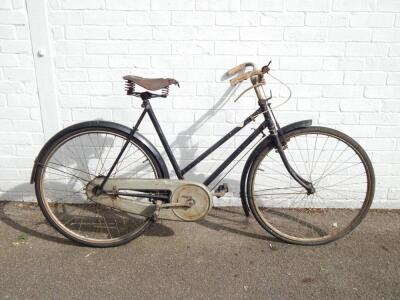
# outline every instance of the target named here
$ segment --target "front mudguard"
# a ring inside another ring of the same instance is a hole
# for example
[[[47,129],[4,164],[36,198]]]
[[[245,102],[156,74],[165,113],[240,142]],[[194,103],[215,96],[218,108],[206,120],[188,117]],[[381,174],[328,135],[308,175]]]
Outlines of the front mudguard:
[[[248,178],[248,174],[256,158],[261,151],[266,148],[273,146],[274,141],[271,136],[267,136],[266,138],[261,141],[249,156],[242,171],[240,187],[240,196],[242,204],[243,209],[246,216],[250,216],[250,210],[247,197],[247,190],[246,190]],[[305,120],[301,121],[295,122],[281,128],[279,133],[282,136],[292,131],[302,128],[310,127],[312,124],[312,120]]]

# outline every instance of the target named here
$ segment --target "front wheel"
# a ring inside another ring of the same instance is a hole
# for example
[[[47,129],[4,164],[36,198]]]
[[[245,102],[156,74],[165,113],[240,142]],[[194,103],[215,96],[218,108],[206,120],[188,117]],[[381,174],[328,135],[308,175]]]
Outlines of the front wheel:
[[[112,127],[104,126],[85,127],[70,130],[66,129],[66,133],[61,135],[51,143],[38,165],[35,183],[36,194],[41,210],[52,226],[67,237],[75,241],[89,246],[100,247],[105,247],[121,245],[141,235],[152,222],[151,218],[131,214],[104,206],[89,199],[88,194],[92,181],[96,178],[103,177],[107,174],[128,137],[128,133]],[[110,177],[150,178],[151,179],[162,178],[163,174],[159,163],[146,146],[139,140],[133,136]],[[149,201],[131,197],[131,201]]]
[[[262,227],[278,238],[290,243],[306,245],[316,245],[331,242],[347,234],[358,225],[365,216],[371,205],[373,199],[375,184],[373,167],[366,153],[358,143],[348,136],[336,130],[322,127],[307,127],[287,133],[284,137],[287,143],[285,153],[292,168],[302,177],[313,184],[315,192],[310,194],[291,177],[285,168],[276,150],[272,147],[267,147],[259,153],[250,170],[247,189],[250,207],[255,217]]]

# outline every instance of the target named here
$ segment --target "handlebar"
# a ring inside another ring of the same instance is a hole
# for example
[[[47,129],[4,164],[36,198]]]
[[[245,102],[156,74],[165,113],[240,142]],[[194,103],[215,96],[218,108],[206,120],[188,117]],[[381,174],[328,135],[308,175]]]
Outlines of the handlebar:
[[[242,74],[230,80],[231,85],[234,86],[239,83],[243,81],[248,79],[249,78],[257,75],[262,77],[263,75],[262,71],[258,70],[253,70],[255,71],[249,71]]]
[[[255,64],[254,64],[250,62],[243,63],[227,71],[228,76],[232,76],[238,73],[243,70],[245,70],[246,67],[250,66],[254,69],[252,71],[248,71],[230,80],[231,85],[234,86],[245,80],[246,80],[254,76],[259,76],[259,80],[261,81],[263,77],[264,74],[269,72],[270,68],[269,67],[271,61],[265,66],[263,66],[261,70],[256,70]]]
[[[232,76],[241,71],[247,67],[249,66],[253,67],[253,71],[255,69],[255,65],[254,64],[250,62],[245,62],[247,63],[243,63],[227,71],[227,74],[230,76]]]

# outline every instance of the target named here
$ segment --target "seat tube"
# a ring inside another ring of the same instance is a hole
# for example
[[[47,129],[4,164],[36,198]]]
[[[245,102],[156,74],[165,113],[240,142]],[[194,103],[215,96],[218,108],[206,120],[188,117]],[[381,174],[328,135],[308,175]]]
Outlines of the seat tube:
[[[149,101],[145,99],[144,104],[145,106],[150,118],[163,146],[163,147],[166,152],[169,159],[173,167],[177,177],[180,179],[183,179],[183,176],[180,167],[179,167],[175,157],[172,152],[172,151],[157,119]]]

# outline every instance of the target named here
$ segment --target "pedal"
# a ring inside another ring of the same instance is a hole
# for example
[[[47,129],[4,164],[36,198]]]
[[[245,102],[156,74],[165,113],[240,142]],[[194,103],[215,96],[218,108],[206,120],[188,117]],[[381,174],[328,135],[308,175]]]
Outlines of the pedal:
[[[152,216],[153,221],[156,222],[159,216],[161,207],[162,207],[163,202],[159,200],[157,200],[156,203],[154,212]]]
[[[227,183],[222,183],[224,184],[219,185],[215,191],[214,192],[214,196],[216,196],[218,198],[223,197],[228,191],[229,193],[229,188]]]

